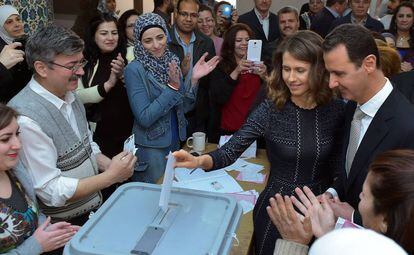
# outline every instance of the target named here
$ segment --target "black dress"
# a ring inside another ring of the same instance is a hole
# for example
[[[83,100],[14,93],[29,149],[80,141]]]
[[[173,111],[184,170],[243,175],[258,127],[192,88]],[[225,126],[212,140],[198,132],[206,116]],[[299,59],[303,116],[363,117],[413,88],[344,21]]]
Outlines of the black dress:
[[[326,105],[307,110],[298,107],[290,101],[286,103],[282,110],[278,110],[272,101],[264,100],[250,116],[240,130],[220,149],[210,153],[214,161],[213,170],[232,164],[251,143],[259,137],[265,137],[267,153],[271,168],[267,185],[260,195],[253,211],[254,233],[254,242],[255,254],[259,255],[268,254],[273,254],[276,239],[281,237],[268,216],[266,208],[269,204],[269,198],[278,193],[285,195],[293,195],[295,187],[302,187],[306,185],[316,194],[321,194],[328,188],[336,172],[339,168],[339,160],[341,151],[343,119],[344,115],[344,101],[334,100]]]

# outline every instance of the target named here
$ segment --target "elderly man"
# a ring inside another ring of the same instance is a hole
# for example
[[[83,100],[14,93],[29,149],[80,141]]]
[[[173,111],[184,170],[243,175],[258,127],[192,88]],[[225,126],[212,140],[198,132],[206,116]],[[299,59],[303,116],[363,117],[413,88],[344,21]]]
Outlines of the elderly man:
[[[84,73],[83,68],[86,63],[83,56],[84,43],[75,33],[62,27],[54,26],[49,26],[39,30],[29,38],[26,47],[26,58],[29,66],[34,72],[34,76],[25,88],[10,101],[9,105],[17,110],[20,114],[18,121],[20,127],[22,146],[21,159],[33,182],[43,212],[55,220],[64,219],[74,224],[81,225],[87,220],[90,211],[99,207],[102,201],[100,190],[116,183],[124,181],[132,175],[133,167],[137,158],[129,152],[122,152],[111,160],[101,153],[97,144],[92,141],[92,136],[87,123],[83,105],[74,92],[77,87],[78,80]]]

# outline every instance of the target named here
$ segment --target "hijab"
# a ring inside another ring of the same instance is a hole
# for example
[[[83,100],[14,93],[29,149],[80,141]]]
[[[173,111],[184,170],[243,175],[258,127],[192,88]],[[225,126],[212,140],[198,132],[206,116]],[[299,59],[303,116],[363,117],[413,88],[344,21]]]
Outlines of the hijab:
[[[157,27],[162,29],[168,39],[168,32],[166,24],[162,17],[154,13],[146,13],[138,17],[136,21],[134,29],[135,45],[134,51],[135,59],[143,65],[147,72],[148,72],[158,81],[162,84],[166,84],[169,79],[168,71],[169,69],[168,65],[174,60],[177,64],[178,68],[180,64],[179,58],[175,54],[171,52],[167,46],[163,55],[159,58],[156,57],[149,53],[143,46],[141,40],[142,35],[147,29]],[[181,73],[179,68],[177,70]]]
[[[18,12],[13,6],[9,5],[4,5],[0,6],[0,38],[6,42],[7,44],[11,44],[15,38],[11,37],[8,33],[4,28],[4,25],[7,19],[12,15],[16,15],[20,16]]]

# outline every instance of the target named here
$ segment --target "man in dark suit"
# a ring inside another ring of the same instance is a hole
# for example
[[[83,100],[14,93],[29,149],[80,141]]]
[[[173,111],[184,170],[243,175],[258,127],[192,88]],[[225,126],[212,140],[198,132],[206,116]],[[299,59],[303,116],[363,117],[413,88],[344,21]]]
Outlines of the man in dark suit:
[[[396,88],[403,94],[404,94],[409,101],[414,104],[414,71],[411,71],[407,72],[403,72],[398,74],[391,77],[391,80],[395,88]]]
[[[384,28],[383,24],[379,20],[374,19],[368,14],[368,10],[370,6],[371,0],[350,0],[350,6],[352,11],[347,15],[332,22],[330,29],[330,31],[339,25],[352,23],[353,24],[358,24],[362,25],[371,31],[379,33],[383,32]]]
[[[253,10],[244,14],[239,17],[238,22],[246,24],[251,28],[255,35],[253,39],[262,40],[262,56],[271,55],[273,52],[265,52],[266,45],[270,42],[275,41],[280,35],[279,28],[278,24],[279,24],[277,15],[269,11],[270,7],[272,3],[272,0],[254,0],[255,6]]]
[[[310,30],[311,30],[317,33],[322,37],[324,38],[327,34],[330,28],[333,21],[338,18],[341,17],[347,6],[347,0],[327,0],[326,5],[314,18],[311,24]]]
[[[378,50],[374,40],[367,29],[359,25],[346,24],[335,28],[325,39],[323,44],[325,65],[330,74],[329,87],[339,89],[343,98],[349,100],[347,104],[341,166],[341,172],[331,188],[326,192],[334,196],[338,196],[343,202],[336,198],[331,204],[337,216],[349,219],[354,215],[356,222],[360,223],[359,213],[353,214],[353,208],[357,209],[363,184],[366,178],[369,165],[377,154],[388,150],[400,148],[414,149],[414,107],[398,90],[393,88],[390,82],[383,74],[380,67]]]

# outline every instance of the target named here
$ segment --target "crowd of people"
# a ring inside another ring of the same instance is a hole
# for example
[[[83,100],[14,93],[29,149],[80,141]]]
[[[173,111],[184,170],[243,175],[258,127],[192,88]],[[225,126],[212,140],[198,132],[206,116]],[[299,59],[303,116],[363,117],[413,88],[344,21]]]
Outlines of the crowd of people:
[[[0,254],[62,254],[62,248],[88,219],[90,213],[97,209],[121,183],[133,181],[155,183],[163,176],[168,152],[173,150],[177,167],[200,168],[211,171],[230,165],[256,140],[266,150],[271,169],[265,188],[260,194],[253,212],[253,252],[258,255],[277,254],[320,254],[333,245],[353,245],[346,239],[353,235],[379,241],[375,245],[395,254],[414,254],[414,105],[414,4],[407,0],[391,0],[386,10],[370,15],[371,0],[309,0],[300,11],[291,6],[284,6],[276,13],[271,13],[272,0],[254,0],[254,9],[241,14],[227,1],[203,4],[196,0],[154,0],[154,12],[142,14],[132,9],[119,15],[115,0],[100,0],[89,6],[71,29],[52,24],[38,29],[27,36],[18,10],[9,4],[0,6],[0,227]],[[221,135],[233,135],[229,142],[217,150],[201,155],[195,155],[179,148],[193,132],[205,132],[210,142],[218,142]],[[332,231],[339,217],[373,230],[360,232]],[[261,62],[247,59],[249,39],[262,41]],[[135,138],[136,154],[123,150],[124,142],[133,133]],[[334,235],[341,236],[341,242],[331,242]]]

